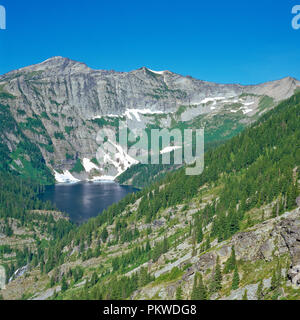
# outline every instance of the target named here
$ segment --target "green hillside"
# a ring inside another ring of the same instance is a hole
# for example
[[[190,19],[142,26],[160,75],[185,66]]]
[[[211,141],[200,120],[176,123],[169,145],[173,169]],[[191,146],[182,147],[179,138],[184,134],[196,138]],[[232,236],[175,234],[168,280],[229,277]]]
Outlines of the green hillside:
[[[184,168],[166,174],[164,178],[135,194],[130,194],[97,217],[78,227],[64,225],[58,235],[53,233],[51,245],[43,247],[43,255],[39,254],[38,247],[29,249],[28,261],[32,269],[24,281],[27,285],[23,297],[30,297],[48,291],[52,299],[213,299],[229,298],[246,299],[253,297],[257,299],[300,299],[300,292],[291,282],[293,275],[287,273],[299,263],[293,253],[298,244],[289,231],[299,224],[300,213],[296,206],[296,199],[299,194],[300,134],[300,94],[297,93],[266,114],[250,127],[220,146],[206,152],[204,173],[198,176],[187,176]],[[12,283],[3,293],[4,299],[12,296]],[[282,240],[288,236],[290,247]],[[39,283],[39,290],[35,289],[33,282]]]
[[[0,104],[0,121],[1,125],[0,140],[0,171],[6,172],[11,171],[17,172],[25,178],[31,179],[44,184],[49,184],[54,183],[54,178],[50,170],[46,165],[44,158],[38,146],[31,141],[23,132],[24,129],[33,130],[36,134],[41,135],[48,139],[47,146],[51,147],[52,143],[50,138],[47,135],[42,123],[38,117],[34,118],[29,118],[24,122],[18,124],[13,117],[9,106]]]

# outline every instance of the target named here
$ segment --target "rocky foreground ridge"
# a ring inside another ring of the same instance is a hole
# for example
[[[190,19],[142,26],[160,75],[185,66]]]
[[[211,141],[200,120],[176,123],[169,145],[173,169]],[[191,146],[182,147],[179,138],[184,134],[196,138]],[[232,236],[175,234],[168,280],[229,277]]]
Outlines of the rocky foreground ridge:
[[[271,269],[274,265],[274,261],[277,259],[282,262],[281,269],[282,276],[286,293],[283,288],[281,292],[281,297],[286,297],[289,291],[299,292],[300,288],[300,246],[299,242],[300,236],[300,207],[294,210],[286,213],[279,217],[265,221],[243,232],[238,233],[229,240],[216,245],[207,252],[197,256],[185,256],[186,259],[180,260],[174,263],[166,266],[156,275],[160,275],[176,266],[181,268],[188,267],[180,279],[174,282],[160,284],[156,286],[150,285],[135,293],[132,298],[147,299],[157,297],[164,299],[174,299],[178,286],[182,287],[184,293],[184,297],[189,298],[192,292],[194,277],[197,272],[203,275],[204,281],[209,279],[211,271],[216,267],[217,259],[219,259],[221,266],[224,267],[231,254],[233,247],[235,249],[236,257],[240,269],[239,274],[242,285],[238,290],[230,290],[232,275],[223,277],[223,289],[220,294],[213,295],[210,299],[228,299],[232,300],[236,299],[241,300],[246,289],[247,291],[249,300],[257,300],[256,292],[259,283],[257,279],[261,279],[261,275],[265,274],[263,281],[263,285],[266,292],[271,286]],[[188,248],[188,244],[179,244],[178,249]],[[244,268],[247,264],[248,268]]]
[[[300,297],[300,206],[294,210],[285,213],[279,217],[268,219],[256,225],[236,234],[230,239],[219,243],[215,242],[210,244],[211,248],[204,252],[199,244],[194,247],[190,237],[183,237],[175,248],[171,248],[155,262],[149,261],[125,274],[129,276],[145,267],[155,280],[132,294],[131,299],[175,299],[177,289],[181,286],[183,299],[190,299],[192,293],[195,275],[201,274],[205,283],[209,282],[218,262],[223,270],[234,249],[238,266],[240,281],[239,288],[235,290],[231,289],[232,277],[231,273],[223,275],[222,288],[220,292],[210,296],[210,299],[241,300],[247,291],[247,300],[257,300],[257,289],[261,280],[263,285],[263,293],[266,299],[271,286],[271,280],[274,269],[279,262],[281,275],[281,286],[279,298],[293,299]],[[61,285],[49,289],[48,281],[53,273],[41,277],[38,270],[28,270],[9,283],[2,292],[5,299],[15,299],[24,296],[40,300],[49,299],[61,290]],[[115,257],[122,252],[126,252],[127,245],[111,246],[107,252],[106,258],[96,258],[86,261],[77,260],[62,265],[60,269],[60,277],[67,273],[69,269],[79,265],[85,269],[85,275],[84,280],[74,286],[75,290],[82,287],[90,276],[88,271],[104,263],[107,258]],[[177,224],[170,228],[166,235],[176,234],[176,230],[184,226],[185,219],[189,222],[196,210],[192,204],[190,209],[184,212],[182,206],[177,207],[176,218]],[[162,239],[159,232],[161,227],[166,227],[166,217],[171,210],[167,209],[159,220],[155,220],[150,226],[154,232],[150,239],[155,241]],[[266,206],[265,210],[266,216],[271,213],[270,208]],[[172,279],[171,275],[178,271],[182,270]],[[140,222],[137,227],[142,230],[144,227]],[[74,248],[72,254],[78,252],[79,248]]]

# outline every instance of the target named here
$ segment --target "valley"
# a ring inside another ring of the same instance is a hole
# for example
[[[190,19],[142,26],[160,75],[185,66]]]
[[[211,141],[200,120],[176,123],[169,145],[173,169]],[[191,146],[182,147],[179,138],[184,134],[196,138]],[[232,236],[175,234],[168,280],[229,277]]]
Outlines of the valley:
[[[1,294],[4,299],[96,299],[155,299],[170,300],[174,299],[211,300],[296,300],[300,299],[299,280],[299,212],[300,118],[300,93],[297,92],[265,112],[241,131],[220,145],[210,149],[205,154],[205,170],[200,176],[186,176],[184,167],[165,173],[161,178],[135,193],[131,193],[79,227],[58,216],[55,223],[53,216],[30,218],[28,210],[51,212],[51,204],[40,203],[36,196],[43,191],[41,186],[33,182],[32,186],[23,186],[22,179],[12,184],[14,172],[2,174],[1,202],[0,219],[7,222],[2,224],[1,241],[6,245],[1,247],[0,263],[6,266],[8,280],[16,269],[26,266],[26,272],[6,285]],[[8,195],[5,183],[14,187]],[[11,194],[21,194],[20,198],[15,202]],[[25,210],[21,204],[26,198],[27,202]],[[17,238],[23,240],[19,249]]]

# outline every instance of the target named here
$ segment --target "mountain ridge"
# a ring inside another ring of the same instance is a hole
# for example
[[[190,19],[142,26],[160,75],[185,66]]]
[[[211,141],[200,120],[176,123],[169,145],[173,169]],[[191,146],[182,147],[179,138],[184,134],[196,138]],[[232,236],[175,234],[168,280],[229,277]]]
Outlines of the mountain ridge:
[[[139,68],[128,71],[119,71],[112,69],[101,69],[89,67],[86,63],[62,56],[53,56],[47,59],[40,62],[9,71],[1,75],[0,74],[0,79],[12,73],[16,73],[23,70],[30,69],[49,64],[49,65],[53,65],[53,62],[64,62],[64,64],[81,65],[88,69],[95,72],[99,71],[100,72],[112,72],[122,74],[131,73],[142,70],[146,69],[151,72],[158,72],[165,73],[163,72],[174,74],[179,76],[193,79],[207,83],[217,84],[224,85],[236,85],[246,87],[258,86],[263,84],[270,83],[287,79],[297,81],[295,82],[300,82],[297,78],[288,75],[274,80],[264,81],[259,83],[253,84],[243,84],[235,82],[234,83],[228,82],[230,83],[225,83],[203,80],[189,75],[185,75],[168,70],[158,71],[153,70],[147,66],[143,66]]]
[[[138,136],[138,130],[163,129],[179,128],[184,129],[205,127],[207,143],[218,143],[231,137],[257,119],[265,112],[276,106],[278,102],[291,96],[300,86],[300,82],[290,77],[253,86],[243,86],[235,84],[218,84],[183,76],[167,71],[162,72],[152,71],[145,67],[129,72],[121,72],[91,69],[86,64],[62,57],[52,57],[41,63],[16,70],[0,77],[0,104],[9,106],[9,117],[20,127],[20,131],[28,138],[31,143],[38,147],[47,166],[61,180],[75,180],[100,179],[108,176],[111,180],[128,169],[129,155],[123,150],[115,161],[111,160],[107,163],[98,163],[99,170],[85,171],[82,166],[84,159],[95,160],[99,146],[96,141],[97,132],[106,128],[117,130],[118,120],[125,120],[131,133]],[[23,139],[14,132],[3,130],[1,139],[14,155],[9,164],[15,170],[20,172],[27,170],[24,158],[19,156],[18,143]],[[108,158],[113,159],[111,153]],[[105,167],[105,174],[101,171]],[[129,166],[134,165],[132,160]]]

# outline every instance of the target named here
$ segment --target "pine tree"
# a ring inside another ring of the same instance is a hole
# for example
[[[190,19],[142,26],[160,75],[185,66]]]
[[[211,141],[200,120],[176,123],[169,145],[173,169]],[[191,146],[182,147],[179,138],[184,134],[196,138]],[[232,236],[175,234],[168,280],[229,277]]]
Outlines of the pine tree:
[[[205,250],[209,250],[210,248],[210,241],[209,237],[207,237],[205,245]]]
[[[176,300],[182,300],[183,299],[182,296],[182,289],[180,285],[176,290]]]
[[[167,238],[165,237],[164,236],[163,242],[163,246],[162,253],[166,253],[167,252],[169,247]]]
[[[224,273],[229,273],[235,269],[236,265],[236,256],[234,246],[232,246],[231,253],[231,255],[226,262],[224,269]]]
[[[67,282],[65,278],[65,276],[63,276],[62,280],[61,291],[64,292],[68,289],[68,285]]]
[[[257,300],[262,300],[263,298],[263,283],[261,279],[258,285],[257,291],[256,292]]]
[[[192,291],[191,296],[191,300],[199,300],[199,295],[198,280],[198,273],[196,273],[194,277],[194,282]]]
[[[197,250],[195,246],[195,244],[193,244],[192,249],[192,257],[196,256],[197,252]]]
[[[234,290],[238,289],[239,285],[239,280],[240,282],[238,270],[237,266],[235,266],[233,278],[232,283],[232,289]]]
[[[199,280],[198,288],[199,296],[199,300],[207,300],[207,290],[203,282],[203,279],[201,274],[200,273]]]
[[[102,241],[105,243],[108,237],[108,232],[106,227],[105,227],[102,232],[100,238],[101,236]]]
[[[197,223],[196,228],[196,237],[197,243],[201,243],[203,239],[202,223],[199,218],[197,218],[195,223]]]
[[[245,289],[242,299],[243,300],[248,300],[248,296],[247,289]]]
[[[211,292],[214,293],[220,291],[222,287],[222,273],[219,261],[219,257],[218,256],[217,261],[211,285]]]
[[[96,272],[95,271],[92,275],[91,282],[91,286],[94,286],[98,281],[98,276]]]
[[[54,275],[52,275],[50,281],[50,287],[52,288],[55,284],[55,280]]]
[[[277,288],[277,278],[275,270],[274,269],[272,273],[271,284],[271,289],[274,290]]]
[[[148,238],[147,240],[145,250],[147,252],[149,252],[151,249],[150,243]]]
[[[40,266],[40,273],[43,274],[44,272],[44,261],[41,261]]]

